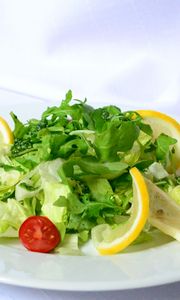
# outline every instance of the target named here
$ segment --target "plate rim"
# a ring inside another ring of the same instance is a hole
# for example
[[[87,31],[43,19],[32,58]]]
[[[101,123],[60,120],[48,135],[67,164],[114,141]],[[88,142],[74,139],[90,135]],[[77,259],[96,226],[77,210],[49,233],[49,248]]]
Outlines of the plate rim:
[[[10,264],[11,274],[5,273],[0,272],[0,283],[9,285],[14,286],[38,289],[51,290],[57,291],[82,292],[95,292],[124,290],[128,290],[140,288],[152,287],[178,282],[180,282],[180,268],[175,271],[171,271],[171,270],[166,273],[161,274],[153,275],[153,273],[147,276],[139,278],[129,277],[124,280],[120,281],[120,279],[114,280],[113,281],[101,280],[96,281],[96,279],[88,280],[75,280],[75,277],[74,277],[68,281],[68,278],[60,280],[59,278],[53,279],[46,278],[48,279],[33,277],[31,273],[30,278],[25,276],[20,276],[20,278],[16,276],[16,272],[19,272],[18,267],[16,271],[11,262]],[[137,252],[131,253],[127,253],[109,256],[77,256],[70,256],[66,255],[60,256],[56,253],[55,256],[51,256],[51,254],[45,254],[29,252],[22,248],[13,248],[12,246],[0,245],[0,254],[5,253],[11,261],[18,256],[25,259],[29,258],[35,262],[35,259],[39,261],[42,257],[42,262],[45,257],[54,257],[55,261],[59,260],[63,263],[70,259],[73,260],[84,258],[84,262],[88,261],[90,265],[92,261],[100,258],[103,263],[108,263],[109,265],[113,264],[114,260],[118,259],[123,256],[130,255],[134,259],[138,258],[137,256],[141,255],[145,255],[145,257],[149,255],[161,253],[162,249],[167,254],[171,249],[173,255],[173,247],[175,247],[175,250],[180,249],[180,244],[176,241],[172,241],[167,244],[158,247],[154,249],[148,249]],[[4,262],[5,265],[6,261],[3,261],[2,255],[0,255],[0,265]],[[24,268],[21,272],[29,274]],[[113,258],[113,261],[110,259]]]

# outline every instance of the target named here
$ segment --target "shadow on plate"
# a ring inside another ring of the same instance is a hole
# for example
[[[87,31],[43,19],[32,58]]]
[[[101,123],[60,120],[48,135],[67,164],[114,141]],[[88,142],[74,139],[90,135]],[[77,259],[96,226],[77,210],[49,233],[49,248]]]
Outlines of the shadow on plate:
[[[164,234],[158,230],[153,230],[151,233],[151,238],[150,240],[146,242],[138,243],[133,244],[121,252],[122,253],[131,253],[138,252],[162,246],[173,241],[174,241],[174,239]],[[0,240],[0,245],[5,246],[7,246],[11,248],[15,248],[23,251],[25,250],[17,238],[9,238],[1,237]],[[98,254],[93,250],[95,250],[91,242],[91,241],[82,247],[82,255],[93,256],[97,256]]]
[[[151,239],[149,241],[141,243],[135,244],[132,245],[127,248],[120,253],[130,253],[137,252],[150,249],[153,248],[159,247],[171,242],[175,240],[174,239],[167,235],[163,233],[158,230],[153,230],[150,235]]]

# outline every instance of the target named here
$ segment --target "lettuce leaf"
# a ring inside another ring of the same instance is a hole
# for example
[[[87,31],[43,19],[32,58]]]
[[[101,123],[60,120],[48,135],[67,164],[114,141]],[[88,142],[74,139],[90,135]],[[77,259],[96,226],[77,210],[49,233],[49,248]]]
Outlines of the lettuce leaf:
[[[14,144],[11,149],[3,145],[0,150],[0,203],[1,207],[0,220],[0,234],[15,235],[22,221],[30,215],[44,215],[50,218],[58,228],[61,233],[63,242],[60,253],[79,253],[78,240],[85,241],[89,238],[91,229],[98,224],[107,224],[116,226],[125,220],[129,216],[133,199],[132,182],[129,169],[135,166],[143,172],[174,197],[175,201],[179,200],[179,184],[176,177],[171,178],[166,169],[167,163],[171,164],[171,158],[176,140],[172,137],[162,134],[154,141],[152,128],[144,122],[139,114],[133,111],[123,112],[117,107],[112,105],[96,108],[87,105],[86,100],[73,100],[71,90],[69,90],[59,106],[48,107],[42,114],[40,119],[30,119],[26,123],[22,123],[15,114],[11,113],[14,124]],[[148,234],[142,234],[136,242],[141,242],[147,239]]]

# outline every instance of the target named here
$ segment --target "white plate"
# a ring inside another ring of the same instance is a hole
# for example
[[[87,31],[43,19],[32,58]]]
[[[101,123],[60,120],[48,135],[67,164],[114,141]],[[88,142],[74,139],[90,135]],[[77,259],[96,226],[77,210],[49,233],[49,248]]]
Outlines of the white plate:
[[[61,256],[57,254],[43,254],[27,252],[20,244],[15,241],[11,241],[7,239],[0,243],[0,282],[14,285],[38,288],[59,290],[80,291],[118,290],[158,285],[178,281],[180,280],[180,243],[173,241],[164,235],[157,237],[155,245],[150,244],[145,246],[147,248],[132,247],[125,252],[117,255],[99,257],[93,249],[91,243],[83,248],[84,256]],[[36,117],[42,110],[45,104],[35,103],[28,103],[19,105],[17,104],[9,106],[6,105],[3,109],[3,115],[7,118],[9,110],[14,110],[14,112],[21,115],[25,120],[31,116]]]
[[[108,256],[85,255],[83,256],[63,256],[52,254],[42,254],[29,252],[24,249],[9,242],[9,245],[0,245],[0,282],[10,284],[21,286],[56,290],[83,291],[117,290],[134,288],[151,286],[173,282],[180,280],[180,244],[176,242],[171,242],[158,247],[140,251]]]

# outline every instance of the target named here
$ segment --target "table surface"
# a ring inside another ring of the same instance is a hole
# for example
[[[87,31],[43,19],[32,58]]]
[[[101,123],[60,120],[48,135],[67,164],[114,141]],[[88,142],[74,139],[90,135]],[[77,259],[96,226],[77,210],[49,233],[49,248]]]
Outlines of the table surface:
[[[125,300],[175,300],[179,300],[180,290],[180,283],[171,284],[162,286],[132,290],[119,291],[107,292],[64,292],[41,290],[11,286],[0,284],[0,300],[30,300],[34,299],[43,300],[82,300],[80,299],[87,300],[116,300],[120,299]]]

